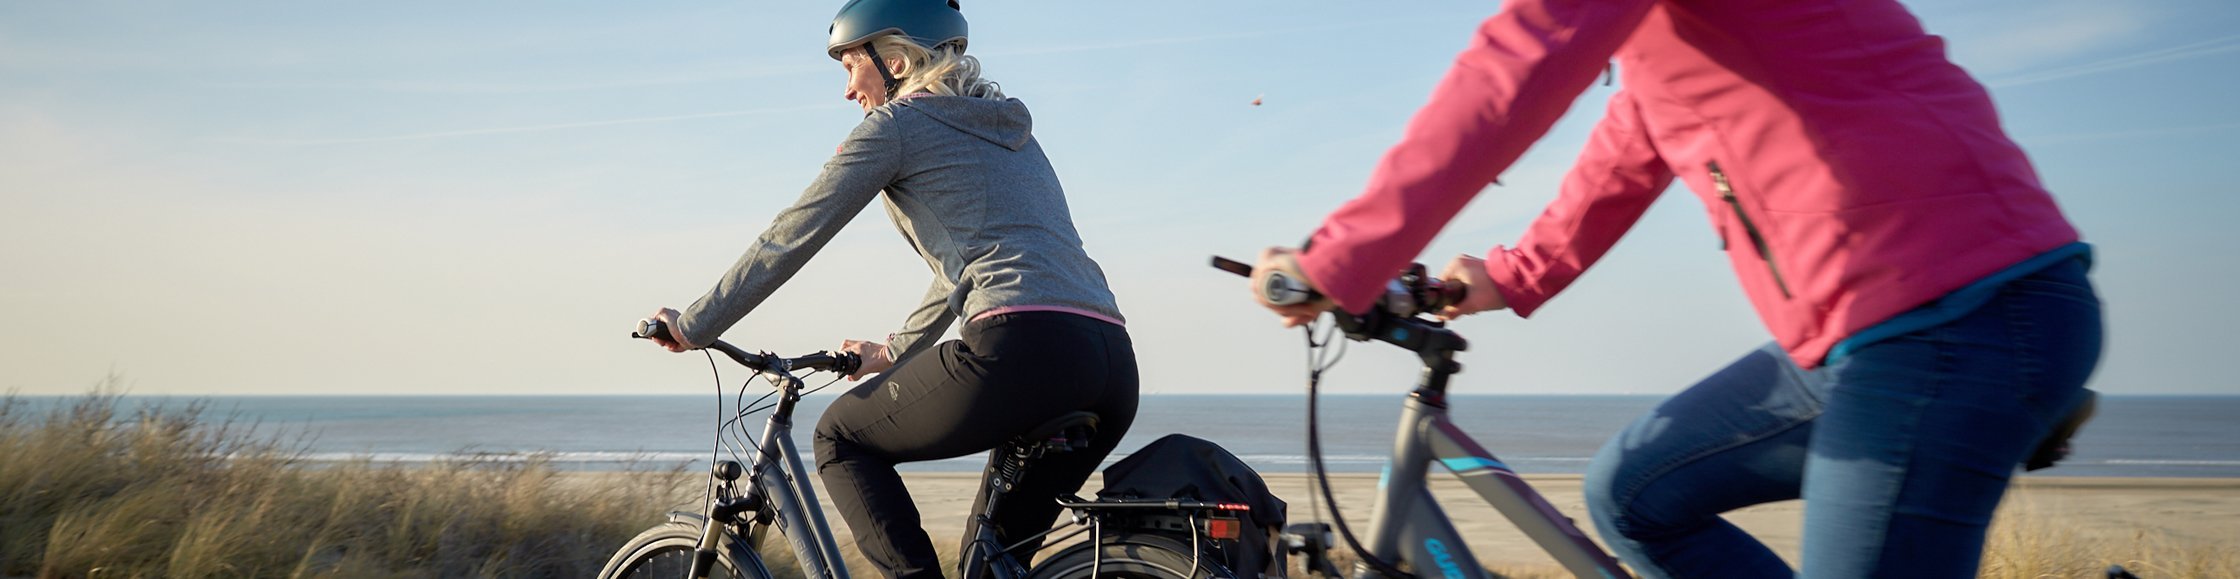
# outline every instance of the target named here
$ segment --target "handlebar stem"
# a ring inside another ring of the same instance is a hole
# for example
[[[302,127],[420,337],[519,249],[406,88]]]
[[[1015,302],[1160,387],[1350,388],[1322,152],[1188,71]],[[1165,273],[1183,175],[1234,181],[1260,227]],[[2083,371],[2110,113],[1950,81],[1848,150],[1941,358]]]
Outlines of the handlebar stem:
[[[1365,341],[1371,339],[1395,345],[1418,354],[1423,364],[1423,371],[1419,383],[1419,388],[1444,394],[1451,375],[1461,372],[1462,366],[1454,360],[1454,354],[1468,349],[1467,340],[1435,321],[1394,315],[1379,309],[1372,309],[1365,314],[1357,316],[1340,310],[1331,311],[1339,327],[1350,339]]]

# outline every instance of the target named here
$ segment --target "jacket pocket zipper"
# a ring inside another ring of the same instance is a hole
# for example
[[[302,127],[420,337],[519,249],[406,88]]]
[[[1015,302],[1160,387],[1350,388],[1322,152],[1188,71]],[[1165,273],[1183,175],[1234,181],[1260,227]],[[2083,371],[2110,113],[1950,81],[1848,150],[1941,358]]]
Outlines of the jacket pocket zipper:
[[[1715,160],[1710,161],[1708,167],[1718,193],[1731,209],[1769,270],[1773,279],[1784,298],[1789,300],[1793,297],[1775,261],[1769,245],[1743,209],[1729,181]]]

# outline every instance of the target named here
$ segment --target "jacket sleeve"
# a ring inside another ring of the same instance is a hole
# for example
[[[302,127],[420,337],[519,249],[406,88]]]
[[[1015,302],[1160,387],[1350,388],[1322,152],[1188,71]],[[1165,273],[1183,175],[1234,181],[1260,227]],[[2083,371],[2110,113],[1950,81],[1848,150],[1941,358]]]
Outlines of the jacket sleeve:
[[[782,211],[707,294],[683,312],[678,321],[680,335],[692,346],[703,346],[713,341],[761,303],[786,281],[900,174],[902,149],[893,117],[875,112],[853,130],[819,175],[792,206]]]
[[[1515,248],[1494,247],[1486,257],[1487,272],[1509,307],[1519,316],[1527,316],[1564,288],[1607,252],[1671,183],[1675,175],[1653,147],[1636,102],[1629,92],[1622,90],[1612,96],[1607,113],[1594,130],[1574,167],[1564,178],[1558,196],[1530,226]]]
[[[919,306],[906,320],[903,329],[890,336],[886,346],[890,360],[899,361],[905,356],[945,333],[956,317],[950,306],[950,299],[956,286],[937,274]]]
[[[1407,128],[1401,141],[1384,155],[1372,173],[1366,191],[1327,217],[1299,258],[1304,274],[1347,311],[1366,311],[1387,279],[1422,250],[1467,202],[1505,170],[1563,114],[1645,16],[1655,0],[1509,0],[1497,15],[1485,21]]]

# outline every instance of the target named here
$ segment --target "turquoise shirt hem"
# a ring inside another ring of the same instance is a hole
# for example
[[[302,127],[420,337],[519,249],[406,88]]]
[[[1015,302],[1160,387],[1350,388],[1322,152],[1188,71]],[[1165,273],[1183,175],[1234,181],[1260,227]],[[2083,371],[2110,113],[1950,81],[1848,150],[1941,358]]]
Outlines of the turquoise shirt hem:
[[[2003,269],[1919,307],[1864,329],[1836,344],[1822,362],[1823,366],[1833,364],[1853,352],[1880,341],[1950,322],[1969,314],[1989,301],[2004,284],[2036,273],[2070,258],[2082,258],[2088,269],[2093,261],[2090,244],[2079,241],[2058,247]]]

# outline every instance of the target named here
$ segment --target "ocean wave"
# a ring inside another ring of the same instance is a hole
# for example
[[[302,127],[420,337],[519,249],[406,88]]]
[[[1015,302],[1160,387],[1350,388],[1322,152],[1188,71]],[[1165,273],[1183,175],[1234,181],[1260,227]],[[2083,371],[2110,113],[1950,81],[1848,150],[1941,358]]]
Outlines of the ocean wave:
[[[535,460],[596,470],[633,465],[706,465],[711,455],[705,452],[545,451],[491,451],[483,452],[315,452],[302,455],[303,460],[321,463],[368,461],[377,463],[426,464],[456,461],[503,463],[523,463]],[[2240,459],[2116,459],[2065,461],[2065,467],[2139,468],[2148,467],[2230,469],[2240,466]],[[985,452],[959,457],[898,465],[906,471],[975,472],[987,463]],[[1593,459],[1583,456],[1524,456],[1501,458],[1503,462],[1517,466],[1540,465],[1533,471],[1574,472]],[[1239,459],[1256,468],[1273,471],[1289,471],[1311,464],[1307,455],[1286,453],[1255,453],[1238,455]],[[1325,465],[1334,469],[1355,472],[1374,471],[1389,461],[1389,456],[1381,454],[1333,454],[1324,456]],[[1106,466],[1126,458],[1128,453],[1115,453],[1104,460]],[[726,454],[722,458],[746,461],[749,457]]]
[[[534,460],[544,460],[561,463],[608,463],[612,464],[686,462],[706,459],[709,455],[705,453],[587,451],[578,452],[464,452],[442,453],[386,452],[323,452],[306,454],[301,458],[315,462],[347,462],[364,461],[388,463],[430,463],[450,461],[524,462]]]
[[[2106,459],[2097,464],[2118,465],[2153,466],[2215,466],[2219,467],[2240,466],[2240,460],[2192,460],[2170,459]]]
[[[1249,464],[1270,464],[1293,465],[1310,463],[1306,454],[1246,454],[1238,457]],[[1389,461],[1389,455],[1352,454],[1354,455],[1324,455],[1325,464],[1382,464]],[[1515,464],[1550,463],[1584,463],[1590,461],[1590,457],[1548,456],[1504,457],[1503,462]]]
[[[342,462],[365,461],[391,463],[431,463],[449,461],[522,462],[536,460],[575,464],[680,463],[705,462],[711,455],[705,452],[544,451],[492,451],[488,452],[317,452],[304,455],[304,459],[315,462]],[[1306,454],[1246,454],[1237,457],[1251,465],[1303,465],[1310,463]],[[1324,456],[1324,463],[1340,465],[1374,465],[1388,462],[1389,456],[1377,454],[1336,454]],[[1590,457],[1505,457],[1504,462],[1521,464],[1538,463],[1585,463]],[[986,462],[985,452],[971,455],[923,462],[917,464],[980,465]],[[2240,464],[2240,461],[2148,461],[2135,464]],[[1128,453],[1115,453],[1104,460],[1107,464],[1127,458]]]

